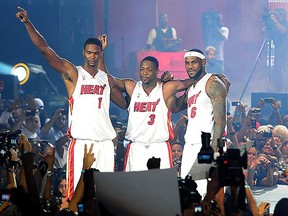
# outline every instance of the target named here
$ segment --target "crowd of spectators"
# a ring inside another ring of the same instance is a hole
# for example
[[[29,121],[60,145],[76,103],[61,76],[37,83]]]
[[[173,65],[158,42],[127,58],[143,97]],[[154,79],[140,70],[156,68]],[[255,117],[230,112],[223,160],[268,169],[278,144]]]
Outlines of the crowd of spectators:
[[[76,212],[83,215],[112,215],[103,204],[94,199],[93,181],[93,174],[94,170],[90,168],[95,159],[91,151],[86,149],[83,158],[83,172],[71,201],[66,196],[66,161],[69,138],[66,137],[68,112],[61,108],[56,109],[50,116],[45,111],[44,103],[38,98],[27,96],[24,105],[21,100],[1,101],[0,106],[1,111],[0,118],[0,156],[2,196],[0,211],[0,215],[67,215]],[[253,195],[253,187],[258,186],[271,187],[279,184],[288,185],[288,115],[281,116],[281,102],[269,97],[269,102],[261,98],[257,107],[249,107],[244,103],[240,101],[232,106],[236,109],[227,114],[227,129],[224,135],[227,149],[232,148],[246,149],[247,155],[247,167],[243,167],[244,184],[240,186],[246,192],[241,195],[241,190],[237,190],[232,186],[225,191],[225,202],[217,203],[214,198],[222,186],[219,182],[218,172],[211,170],[206,196],[189,199],[191,190],[195,193],[197,189],[190,175],[184,180],[180,178],[180,168],[187,117],[182,113],[174,122],[175,139],[170,140],[173,164],[176,168],[179,181],[179,190],[184,189],[185,182],[190,191],[186,197],[181,197],[182,215],[223,215],[225,211],[231,213],[243,214],[248,211],[253,215],[262,215],[269,206],[264,203],[257,204]],[[111,115],[112,124],[118,136],[114,139],[115,149],[115,171],[123,171],[126,144],[125,140],[126,120],[116,115]],[[261,115],[261,109],[265,106],[270,106],[272,111],[269,117]],[[85,212],[79,213],[78,204],[85,206]],[[202,213],[195,213],[201,204]],[[243,203],[239,202],[241,196],[245,198]],[[285,203],[285,199],[281,199],[281,203]],[[158,168],[156,164],[153,168]],[[235,201],[235,197],[240,198]]]

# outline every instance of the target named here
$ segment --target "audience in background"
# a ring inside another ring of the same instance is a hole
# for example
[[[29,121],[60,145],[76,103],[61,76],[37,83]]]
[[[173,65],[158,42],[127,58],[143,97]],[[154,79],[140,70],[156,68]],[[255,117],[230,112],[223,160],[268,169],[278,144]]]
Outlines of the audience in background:
[[[54,163],[55,168],[62,168],[66,169],[67,159],[67,154],[70,141],[68,137],[66,136],[67,126],[67,110],[65,113],[65,109],[59,108],[53,114],[49,120],[41,129],[39,136],[42,140],[45,140],[52,144],[55,148],[56,152],[55,153],[55,165]]]
[[[67,196],[67,189],[66,176],[66,172],[65,170],[60,168],[61,169],[56,169],[54,170],[53,181],[53,196],[57,206],[58,206],[59,210],[66,208],[68,208],[69,204]]]
[[[38,190],[39,201],[33,200],[36,204],[34,209],[24,209],[17,199],[3,202],[0,209],[1,213],[16,212],[33,212],[37,215],[54,215],[67,212],[67,207],[70,211],[78,211],[77,206],[67,199],[65,191],[66,172],[64,167],[56,166],[57,139],[51,146],[44,138],[48,138],[43,136],[42,138],[37,135],[38,139],[28,139],[22,132],[19,139],[19,148],[15,149],[13,145],[10,151],[18,152],[19,158],[12,156],[9,163],[3,163],[2,166],[6,167],[7,172],[6,174],[7,188],[19,199],[26,199],[25,205],[32,206],[28,198],[27,189],[33,194]],[[260,125],[261,117],[255,107],[247,108],[246,104],[240,102],[235,108],[235,112],[227,116],[227,130],[226,135],[228,148],[242,147],[247,148],[247,160],[248,164],[247,169],[243,171],[247,184],[247,188],[245,185],[246,199],[253,199],[253,187],[260,186],[270,187],[276,184],[288,185],[287,148],[288,144],[288,130],[286,126],[273,123],[273,118],[269,118],[265,125]],[[24,115],[29,108],[27,103],[24,107],[17,100],[5,106],[1,114],[1,127],[7,130],[15,127],[17,116]],[[175,129],[175,139],[171,141],[173,160],[173,164],[176,168],[179,176],[180,170],[182,144],[180,141],[186,126],[186,119],[185,115],[181,115],[174,121]],[[118,136],[115,142],[115,158],[119,158],[115,162],[118,168],[117,171],[122,171],[122,164],[125,152],[123,144],[123,132],[126,128],[126,122],[116,116],[111,116],[111,120],[114,128]],[[216,186],[215,178],[212,177],[213,190],[211,189],[207,196],[201,199],[200,204],[206,207],[206,215],[208,215],[213,211],[219,214],[222,203],[215,203],[212,195],[218,190]],[[254,200],[246,203],[243,208],[239,204],[236,212],[244,212],[249,211],[254,212],[264,212],[264,208],[262,202],[258,207]],[[101,203],[97,203],[92,209],[93,204],[86,199],[86,201],[76,197],[75,199],[84,203],[86,208],[90,208],[90,211],[94,211],[109,212],[109,209],[105,209]],[[183,210],[183,215],[195,215],[195,209],[197,209],[197,203],[193,203]],[[51,129],[57,123],[54,120],[59,118],[59,125],[65,125],[61,118],[63,115],[59,114],[57,118],[55,113],[62,110],[58,109],[46,124],[53,122]],[[25,183],[25,177],[21,171],[24,167],[27,171],[29,177],[31,171],[35,182],[29,180],[29,189]],[[232,187],[230,192],[243,196],[237,192]],[[232,212],[231,208],[225,207],[225,212]],[[19,167],[17,161],[21,162],[25,166]],[[45,130],[45,126],[43,126],[40,135]],[[35,157],[40,153],[44,157]],[[274,212],[278,212],[278,203]],[[63,133],[61,139],[67,135],[62,131]],[[35,128],[39,128],[39,124],[35,124]],[[28,120],[25,114],[25,121],[23,124]],[[31,155],[26,153],[27,151],[33,153]],[[36,111],[34,117],[39,115]],[[92,168],[90,175],[94,172]],[[14,112],[20,115],[13,115]],[[66,155],[63,154],[63,161]],[[208,184],[209,189],[212,185]],[[261,98],[259,103],[263,102]],[[28,155],[33,158],[27,158]],[[85,185],[86,191],[88,186]],[[14,153],[12,155],[18,155]]]

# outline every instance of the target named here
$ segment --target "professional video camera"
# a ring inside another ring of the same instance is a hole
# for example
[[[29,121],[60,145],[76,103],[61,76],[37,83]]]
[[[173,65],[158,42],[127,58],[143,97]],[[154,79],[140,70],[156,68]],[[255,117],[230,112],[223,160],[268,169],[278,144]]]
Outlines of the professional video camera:
[[[277,32],[275,32],[275,23],[272,19],[271,17],[273,16],[277,17],[278,20],[280,15],[281,17],[281,13],[277,10],[265,10],[263,15],[262,17],[262,21],[265,27],[266,32],[269,37],[275,36],[273,35]]]
[[[202,147],[198,155],[198,163],[205,163],[209,164],[213,162],[215,163],[213,167],[217,167],[218,171],[219,181],[221,186],[236,186],[244,184],[244,177],[242,168],[247,168],[247,154],[246,149],[242,156],[240,154],[240,149],[236,148],[228,148],[224,153],[225,139],[219,138],[217,141],[217,146],[219,150],[219,156],[214,160],[214,152],[211,146],[210,147],[210,142],[211,134],[202,132],[201,139],[202,137]]]
[[[4,164],[7,158],[11,156],[10,149],[11,148],[16,149],[18,145],[18,136],[21,132],[21,130],[17,130],[11,133],[11,131],[7,129],[2,129],[4,130],[0,130],[0,166]]]
[[[199,204],[202,198],[202,197],[197,190],[197,183],[193,180],[191,175],[188,174],[185,178],[185,179],[178,177],[178,183],[179,187],[180,199],[182,214],[184,210],[191,207],[193,203],[194,204]]]
[[[202,19],[202,25],[203,25],[209,28],[209,27],[212,28],[217,28],[221,27],[222,23],[219,21],[221,21],[220,18],[221,14],[219,12],[215,11],[209,11],[204,13],[203,12]]]
[[[247,154],[246,149],[242,156],[240,154],[240,149],[236,148],[228,148],[224,153],[223,149],[225,145],[225,140],[223,139],[218,139],[218,143],[217,144],[219,151],[220,155],[217,157],[216,162],[218,168],[218,172],[219,180],[221,186],[237,186],[244,185],[244,179],[243,168],[246,169],[247,167]]]
[[[214,159],[214,151],[212,147],[210,145],[211,138],[211,134],[209,133],[202,132],[201,137],[202,142],[202,146],[199,153],[198,154],[198,163],[212,163]]]

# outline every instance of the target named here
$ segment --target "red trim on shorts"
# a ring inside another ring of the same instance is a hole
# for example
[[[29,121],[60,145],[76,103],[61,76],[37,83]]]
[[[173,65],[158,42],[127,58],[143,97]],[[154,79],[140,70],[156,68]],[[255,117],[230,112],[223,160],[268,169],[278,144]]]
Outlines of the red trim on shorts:
[[[74,140],[73,138],[70,143],[68,151],[68,155],[69,161],[67,161],[67,196],[70,201],[71,201],[72,197],[74,193],[74,154],[74,149],[76,142],[75,138]]]
[[[168,122],[167,123],[169,136],[169,140],[173,140],[175,136],[172,122],[172,115],[171,111],[168,111],[168,120],[167,118]]]
[[[169,141],[166,141],[168,151],[169,159],[170,168],[174,167],[173,166],[172,152],[171,143],[170,145]]]
[[[127,146],[127,147],[125,155],[123,168],[123,172],[126,172],[126,169],[128,157],[130,149],[131,143],[132,143],[131,140]]]

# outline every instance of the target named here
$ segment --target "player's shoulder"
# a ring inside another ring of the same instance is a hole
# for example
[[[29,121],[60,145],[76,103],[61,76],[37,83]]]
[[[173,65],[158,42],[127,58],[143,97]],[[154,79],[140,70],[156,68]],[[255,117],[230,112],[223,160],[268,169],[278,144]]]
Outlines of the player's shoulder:
[[[224,85],[229,87],[231,83],[230,82],[228,78],[225,74],[217,73],[219,74],[212,74],[210,78],[209,77],[209,81],[214,82],[219,82],[224,84]]]
[[[212,74],[208,80],[206,85],[206,89],[210,92],[211,91],[220,91],[225,90],[227,94],[229,90],[230,83],[227,77],[223,74]]]

